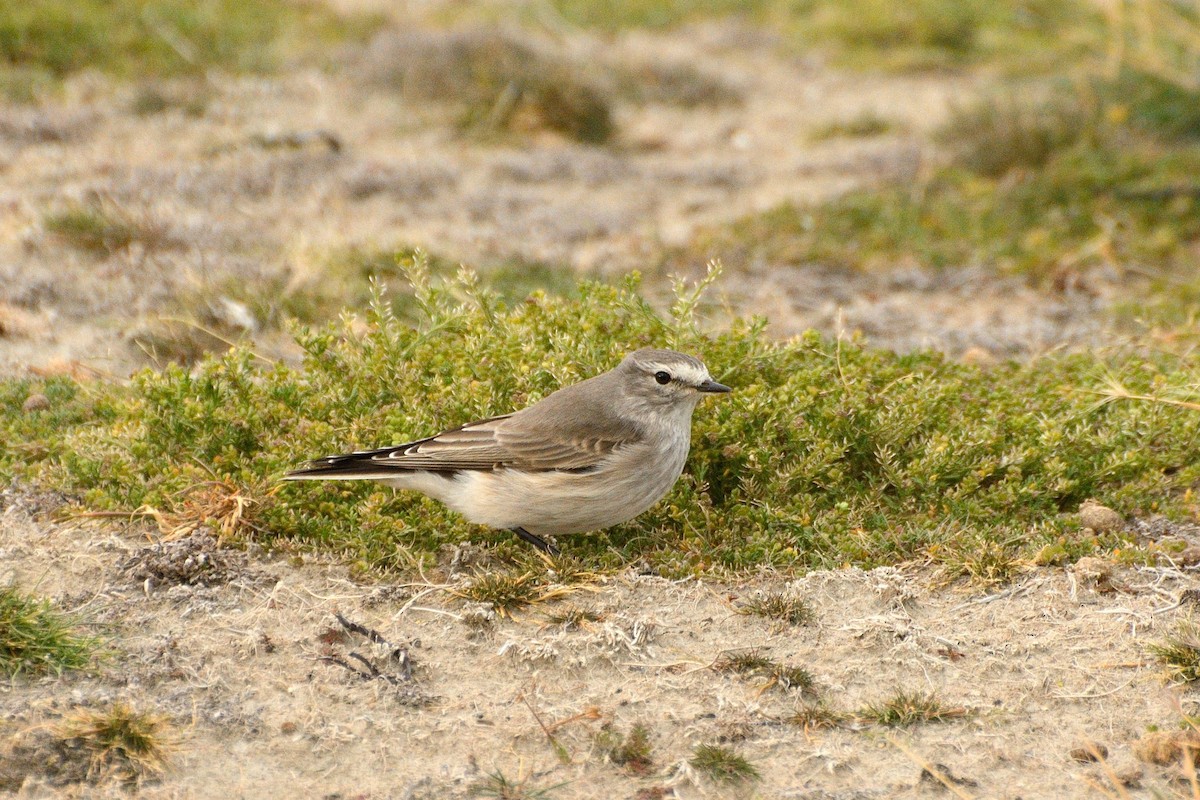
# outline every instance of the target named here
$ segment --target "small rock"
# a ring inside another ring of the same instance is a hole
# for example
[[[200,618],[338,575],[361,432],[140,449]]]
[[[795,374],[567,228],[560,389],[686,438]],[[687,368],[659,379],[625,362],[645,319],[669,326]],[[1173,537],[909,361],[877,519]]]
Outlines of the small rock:
[[[1140,786],[1144,771],[1140,764],[1130,756],[1118,754],[1108,761],[1108,765],[1116,779],[1124,786],[1134,788]]]
[[[1178,565],[1182,567],[1188,567],[1200,564],[1200,545],[1191,544],[1187,546],[1181,551],[1173,555],[1172,560]]]
[[[1123,529],[1125,524],[1124,519],[1115,511],[1093,500],[1086,500],[1079,509],[1079,516],[1081,524],[1087,528],[1091,528],[1097,535]]]
[[[26,413],[31,413],[37,411],[48,409],[51,404],[49,400],[44,394],[39,393],[35,393],[30,395],[24,402],[21,409]]]
[[[1096,591],[1106,593],[1113,591],[1112,581],[1113,573],[1113,564],[1101,558],[1090,556],[1086,556],[1078,560],[1074,566],[1073,571],[1076,577],[1084,583],[1093,585]]]
[[[1108,758],[1108,749],[1103,743],[1086,741],[1080,745],[1070,750],[1069,756],[1075,761],[1083,763],[1094,762]]]

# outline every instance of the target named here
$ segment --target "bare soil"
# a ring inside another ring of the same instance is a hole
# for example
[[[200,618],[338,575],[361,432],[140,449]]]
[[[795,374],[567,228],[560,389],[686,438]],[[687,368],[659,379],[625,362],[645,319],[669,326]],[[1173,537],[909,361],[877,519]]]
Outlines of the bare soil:
[[[203,81],[166,82],[150,87],[181,106],[156,114],[136,113],[141,87],[86,73],[71,80],[62,99],[36,107],[0,106],[0,372],[69,370],[74,362],[119,376],[149,361],[134,336],[165,316],[200,316],[195,308],[178,308],[182,297],[220,297],[233,285],[276,280],[279,287],[321,281],[331,250],[415,246],[477,266],[511,258],[565,265],[596,275],[655,269],[665,249],[687,243],[696,230],[789,201],[815,201],[882,178],[915,176],[929,156],[927,135],[974,86],[969,79],[940,75],[861,75],[840,73],[811,58],[786,57],[770,35],[731,23],[712,23],[669,34],[632,33],[603,39],[570,30],[538,45],[588,71],[669,66],[724,87],[738,102],[683,105],[666,100],[638,103],[616,96],[617,141],[605,147],[584,146],[547,131],[500,140],[462,134],[435,102],[415,101],[382,80],[404,51],[387,32],[361,51],[338,55],[338,70],[294,69],[272,78],[210,75]],[[769,314],[776,334],[786,336],[813,326],[829,332],[860,329],[879,345],[903,349],[933,345],[957,354],[976,348],[998,355],[1033,353],[1052,345],[1096,343],[1108,336],[1096,313],[1110,301],[1102,292],[1047,294],[976,271],[932,275],[906,268],[895,274],[871,275],[729,263],[728,268],[751,278],[727,280],[727,292],[738,311]],[[46,229],[46,215],[89,201],[103,204],[147,235],[114,253],[80,251]],[[813,141],[813,132],[868,114],[893,123],[885,135]],[[291,352],[283,335],[259,332],[261,351],[279,356]]]
[[[223,550],[202,533],[163,545],[147,527],[53,523],[37,497],[9,492],[0,526],[3,580],[17,580],[83,617],[108,639],[109,658],[94,672],[0,686],[0,737],[10,749],[76,706],[99,707],[118,699],[171,716],[178,737],[169,773],[138,788],[141,797],[262,797],[300,792],[309,797],[456,798],[497,772],[557,798],[632,797],[922,798],[944,793],[938,780],[922,773],[930,765],[964,796],[1004,798],[1092,797],[1118,779],[1132,796],[1186,794],[1179,767],[1140,761],[1134,749],[1149,729],[1177,730],[1182,713],[1195,713],[1196,693],[1170,684],[1146,651],[1188,613],[1198,584],[1192,568],[1123,568],[1090,559],[1071,569],[1034,569],[997,592],[943,584],[925,567],[816,572],[793,581],[769,574],[736,585],[640,575],[634,570],[575,588],[565,597],[502,617],[454,595],[467,577],[446,566],[422,581],[401,585],[363,585],[335,562]],[[932,692],[959,717],[891,729],[861,720],[833,729],[807,729],[788,719],[812,699],[800,691],[714,670],[719,656],[751,649],[813,673],[817,695],[833,709],[850,712],[885,701],[899,690]],[[79,781],[78,771],[1,760],[0,775],[27,797],[121,796],[131,788],[118,782]],[[723,743],[749,758],[763,777],[740,788],[713,784],[686,763],[700,743]],[[594,738],[606,724],[626,733],[637,722],[650,728],[653,766],[639,776],[606,761]],[[791,591],[814,609],[815,621],[800,628],[738,613],[739,604],[766,589]],[[345,630],[336,614],[382,633],[387,648]],[[591,611],[595,618],[571,625],[551,620],[571,607]],[[1090,744],[1104,747],[1105,762],[1080,761]],[[374,678],[350,653],[360,653],[387,677]]]

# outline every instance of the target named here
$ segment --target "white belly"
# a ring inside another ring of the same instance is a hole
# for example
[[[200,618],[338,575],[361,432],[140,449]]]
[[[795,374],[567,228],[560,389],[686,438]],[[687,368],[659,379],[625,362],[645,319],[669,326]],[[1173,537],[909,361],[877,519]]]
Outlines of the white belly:
[[[525,473],[513,470],[459,472],[453,479],[428,474],[408,476],[388,483],[401,488],[417,489],[438,499],[473,522],[500,529],[520,527],[537,536],[554,536],[604,529],[632,519],[659,501],[671,488],[681,473],[688,453],[690,433],[685,427],[681,435],[654,449],[644,445],[635,445],[621,451],[594,471],[585,473],[553,472]]]

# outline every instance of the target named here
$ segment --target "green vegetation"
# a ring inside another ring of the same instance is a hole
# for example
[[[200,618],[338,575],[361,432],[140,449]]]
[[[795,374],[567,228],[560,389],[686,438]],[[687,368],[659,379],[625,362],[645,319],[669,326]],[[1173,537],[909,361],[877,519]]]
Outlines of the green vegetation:
[[[332,13],[323,3],[274,0],[215,0],[199,3],[182,0],[24,0],[0,4],[0,76],[10,71],[25,76],[48,76],[58,79],[85,68],[99,69],[119,76],[143,78],[152,75],[202,74],[208,68],[260,71],[272,69],[285,54],[314,55],[327,45],[349,38],[362,39],[381,23],[376,17],[343,18]]]
[[[1189,683],[1200,680],[1200,627],[1190,618],[1179,623],[1165,641],[1150,646],[1150,651],[1160,663],[1167,667],[1173,679]]]
[[[758,649],[727,653],[718,658],[712,668],[719,672],[733,673],[746,677],[756,677],[765,679],[764,688],[778,686],[786,690],[794,688],[806,692],[812,692],[815,687],[815,679],[804,667],[781,664],[767,657]]]
[[[838,138],[866,138],[880,135],[891,132],[898,127],[897,123],[872,112],[864,112],[854,117],[829,123],[822,126],[813,131],[809,136],[810,141],[818,142]]]
[[[447,282],[457,278],[462,268],[459,262],[441,256],[426,254],[412,247],[398,246],[378,249],[350,248],[327,255],[314,279],[300,281],[292,286],[277,284],[262,291],[228,287],[234,297],[252,306],[257,317],[267,323],[291,316],[306,323],[318,323],[334,318],[345,308],[367,307],[371,299],[371,279],[389,282],[389,300],[393,313],[402,319],[414,322],[420,319],[421,308],[405,275],[419,257],[433,280]],[[557,296],[572,294],[580,282],[579,274],[568,267],[511,258],[485,265],[478,274],[464,273],[464,280],[477,281],[509,306],[515,306],[537,291]]]
[[[129,385],[11,382],[0,384],[0,429],[15,432],[0,449],[0,474],[18,473],[72,491],[90,508],[133,510],[147,504],[164,514],[183,514],[215,479],[247,498],[241,527],[278,546],[331,549],[369,570],[401,570],[431,557],[441,545],[470,539],[496,542],[501,558],[525,552],[510,534],[471,527],[439,504],[414,493],[393,493],[364,482],[277,484],[284,471],[313,456],[411,440],[448,426],[521,407],[559,387],[610,368],[630,349],[655,343],[697,353],[735,392],[697,409],[689,468],[666,500],[637,519],[600,535],[570,538],[558,543],[593,570],[644,559],[665,574],[682,575],[771,565],[787,569],[884,564],[925,555],[951,538],[1016,544],[1016,557],[1061,561],[1130,544],[1120,533],[1081,537],[1073,513],[1087,498],[1099,498],[1122,514],[1193,518],[1200,425],[1185,402],[1200,381],[1196,366],[1176,357],[1065,355],[986,368],[949,362],[936,352],[896,355],[810,334],[790,343],[771,342],[758,322],[733,320],[722,334],[700,333],[700,294],[681,288],[670,316],[660,316],[640,297],[633,279],[620,286],[585,283],[572,298],[534,296],[510,309],[469,275],[448,284],[432,283],[420,260],[409,270],[419,322],[401,322],[379,293],[365,319],[295,331],[305,356],[301,365],[266,364],[241,347],[190,368],[141,373]],[[35,412],[22,408],[31,391],[44,391],[51,402]]]
[[[696,770],[711,780],[718,783],[739,783],[759,779],[761,773],[750,761],[730,748],[714,744],[701,744],[695,748],[689,763]]]
[[[1001,272],[1025,274],[1043,284],[1062,279],[1072,271],[1102,265],[1156,275],[1190,270],[1200,233],[1200,196],[1194,178],[1200,168],[1200,145],[1191,122],[1171,110],[1185,105],[1181,93],[1200,108],[1200,94],[1165,88],[1159,79],[1127,71],[1119,80],[1059,86],[1049,93],[1026,85],[958,110],[941,133],[950,160],[926,174],[854,192],[813,208],[789,204],[705,234],[681,257],[688,261],[719,257],[734,268],[755,258],[782,265],[822,264],[847,269],[881,269],[913,264],[932,269],[983,266]]]
[[[544,130],[553,130],[584,143],[597,144],[606,142],[616,132],[608,90],[593,79],[593,70],[560,55],[535,46],[495,27],[444,32],[420,32],[392,40],[390,49],[377,57],[373,77],[375,82],[401,92],[414,103],[450,102],[459,107],[459,126],[465,130],[486,134],[517,133]]]
[[[36,599],[12,585],[0,586],[0,675],[7,677],[55,673],[87,666],[96,647],[96,640],[79,632],[73,621],[63,614],[51,608],[48,602]]]
[[[1045,64],[1057,53],[1094,45],[1104,34],[1103,20],[1092,5],[1074,0],[1011,0],[1002,3],[983,0],[917,0],[907,3],[891,3],[884,0],[704,0],[698,2],[639,0],[553,0],[553,5],[566,20],[574,24],[606,30],[667,27],[713,17],[737,16],[780,32],[791,45],[827,51],[843,64],[900,69],[943,68],[997,61],[1013,69],[1029,70]],[[1069,25],[1073,35],[1064,37],[1061,30]]]
[[[105,384],[82,382],[66,377],[55,377],[46,379],[21,378],[0,380],[0,482],[7,483],[16,472],[33,473],[45,461],[60,456],[68,435],[87,426],[109,424],[130,412],[128,400],[120,388]]]
[[[610,723],[605,725],[595,736],[595,748],[609,761],[634,775],[647,775],[652,771],[654,766],[650,736],[650,730],[645,724],[637,723],[632,726],[627,734],[622,733]]]
[[[71,203],[60,209],[46,214],[43,218],[43,224],[47,232],[75,248],[100,255],[108,255],[126,250],[137,242],[150,252],[174,244],[164,224],[145,214],[137,215],[110,202],[96,200],[88,203]]]
[[[515,781],[507,778],[502,772],[498,771],[487,776],[469,788],[470,796],[475,797],[493,798],[497,800],[547,800],[552,796],[552,792],[564,784],[543,788],[535,788],[528,785],[530,775],[523,779]]]
[[[835,728],[849,721],[850,717],[844,713],[830,707],[826,702],[819,700],[814,702],[808,702],[800,706],[795,713],[787,718],[787,722],[801,727],[807,730],[813,730]]]

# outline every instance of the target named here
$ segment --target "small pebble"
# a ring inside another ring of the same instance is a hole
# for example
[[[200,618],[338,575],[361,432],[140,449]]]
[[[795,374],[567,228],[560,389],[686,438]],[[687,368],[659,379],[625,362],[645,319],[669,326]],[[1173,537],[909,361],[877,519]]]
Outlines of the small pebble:
[[[1082,763],[1095,762],[1108,757],[1108,749],[1104,744],[1096,742],[1087,742],[1070,750],[1070,757],[1074,760]]]
[[[49,400],[44,394],[38,393],[33,393],[24,402],[22,406],[22,410],[27,413],[48,409],[51,405]]]
[[[1081,524],[1087,528],[1091,528],[1097,535],[1122,529],[1125,524],[1124,519],[1114,510],[1089,499],[1083,503],[1078,511]]]

